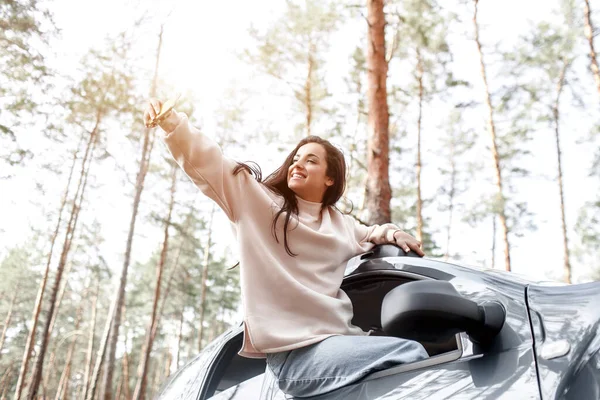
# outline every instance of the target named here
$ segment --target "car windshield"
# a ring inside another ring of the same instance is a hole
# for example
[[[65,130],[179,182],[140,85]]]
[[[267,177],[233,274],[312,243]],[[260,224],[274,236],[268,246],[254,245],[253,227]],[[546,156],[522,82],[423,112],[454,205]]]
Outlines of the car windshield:
[[[160,392],[158,398],[162,400],[196,399],[203,381],[202,377],[205,375],[215,351],[219,342],[216,340],[210,344],[197,356],[169,379]]]

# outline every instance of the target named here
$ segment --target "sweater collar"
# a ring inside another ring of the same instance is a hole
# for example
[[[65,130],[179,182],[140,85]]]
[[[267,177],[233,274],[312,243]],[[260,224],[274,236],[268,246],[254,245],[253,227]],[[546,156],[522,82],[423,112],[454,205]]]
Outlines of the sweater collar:
[[[306,214],[317,217],[320,215],[322,208],[322,203],[312,202],[303,199],[298,196],[296,196],[298,207],[299,213]]]

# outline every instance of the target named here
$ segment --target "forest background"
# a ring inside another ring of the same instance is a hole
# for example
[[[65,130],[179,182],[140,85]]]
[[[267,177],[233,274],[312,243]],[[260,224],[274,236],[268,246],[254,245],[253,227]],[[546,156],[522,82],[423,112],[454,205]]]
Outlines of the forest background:
[[[149,97],[164,99],[181,92],[177,108],[191,116],[192,122],[218,141],[229,158],[258,161],[265,175],[274,170],[300,138],[312,133],[329,139],[344,151],[349,169],[347,194],[339,207],[365,223],[393,222],[423,241],[428,257],[484,268],[507,270],[536,281],[580,283],[600,279],[600,81],[595,39],[600,2],[587,0],[474,1],[462,0],[314,1],[231,1],[227,2],[153,1],[0,0],[0,379],[0,398],[149,398],[171,373],[197,354],[205,344],[240,320],[236,248],[226,216],[201,194],[176,166],[161,141],[162,131],[142,126],[142,113]]]

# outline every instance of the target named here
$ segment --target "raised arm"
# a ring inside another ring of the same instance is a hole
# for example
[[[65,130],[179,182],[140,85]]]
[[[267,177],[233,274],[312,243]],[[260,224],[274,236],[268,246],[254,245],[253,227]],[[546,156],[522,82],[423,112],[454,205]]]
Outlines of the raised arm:
[[[220,147],[215,141],[190,124],[187,115],[173,110],[167,118],[159,123],[165,133],[163,139],[173,157],[191,180],[204,194],[213,200],[223,209],[230,220],[234,221],[238,218],[244,184],[250,179],[249,174],[242,172],[234,176],[233,171],[237,163],[223,155]],[[154,117],[151,110],[147,110],[144,116],[146,122]]]

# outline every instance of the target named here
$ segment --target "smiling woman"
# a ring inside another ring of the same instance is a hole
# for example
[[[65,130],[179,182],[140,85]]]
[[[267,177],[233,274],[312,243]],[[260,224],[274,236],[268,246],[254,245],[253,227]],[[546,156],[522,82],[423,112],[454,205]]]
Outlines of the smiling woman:
[[[282,165],[263,181],[259,166],[236,162],[224,156],[218,144],[190,124],[187,115],[173,111],[158,123],[166,133],[164,140],[174,158],[198,188],[221,207],[231,222],[240,248],[241,291],[244,316],[243,341],[239,355],[250,358],[267,358],[267,364],[278,378],[282,390],[297,395],[324,393],[354,382],[371,372],[426,358],[428,354],[418,342],[393,337],[368,337],[368,333],[351,323],[353,311],[352,303],[341,287],[347,259],[371,249],[376,244],[392,243],[423,256],[419,242],[392,224],[365,226],[334,207],[344,192],[346,169],[343,153],[328,141],[315,136],[306,137],[289,153]],[[163,104],[157,100],[151,100],[144,114],[144,121],[149,125],[161,112]],[[330,356],[332,349],[338,349],[338,354],[351,354],[364,361],[344,370],[348,363]],[[312,373],[317,365],[323,376],[344,376],[315,386]],[[291,386],[284,384],[288,376],[306,383]]]
[[[283,204],[273,218],[272,227],[275,238],[278,242],[277,229],[277,221],[281,215],[285,215],[285,220],[283,228],[284,244],[287,253],[292,256],[296,256],[290,249],[288,241],[288,229],[291,218],[298,215],[298,198],[308,202],[317,203],[323,207],[334,206],[344,192],[346,181],[346,168],[343,153],[328,141],[316,136],[310,136],[301,140],[293,151],[289,153],[283,164],[263,181],[266,187],[283,198]],[[260,183],[262,175],[247,164],[239,163],[234,170],[234,175],[243,169],[249,172],[255,172],[255,177]]]
[[[327,156],[328,152],[325,150],[324,146],[315,142],[309,142],[298,149],[293,159],[293,163],[288,169],[288,187],[299,196],[308,201],[316,202],[320,202],[327,190],[334,184],[334,180],[328,174]]]

